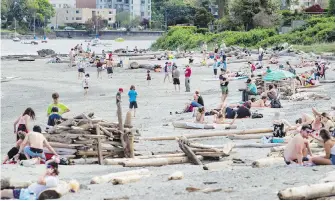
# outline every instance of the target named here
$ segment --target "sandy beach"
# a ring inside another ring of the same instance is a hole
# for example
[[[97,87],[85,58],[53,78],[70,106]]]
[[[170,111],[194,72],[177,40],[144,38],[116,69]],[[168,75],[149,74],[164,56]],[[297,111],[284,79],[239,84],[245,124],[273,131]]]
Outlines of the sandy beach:
[[[138,93],[138,102],[139,108],[133,121],[134,127],[138,128],[142,137],[165,136],[207,132],[202,130],[173,129],[172,122],[178,120],[192,121],[192,113],[178,115],[174,113],[182,111],[185,105],[192,97],[194,91],[198,89],[203,96],[206,108],[216,108],[220,102],[220,95],[219,81],[206,82],[201,79],[213,78],[212,67],[192,67],[191,92],[185,93],[184,76],[181,77],[181,92],[175,92],[172,83],[163,83],[164,73],[151,73],[152,79],[149,87],[146,80],[146,69],[131,70],[124,68],[116,68],[112,79],[107,78],[107,73],[103,71],[103,79],[96,79],[96,67],[85,69],[91,74],[89,94],[84,98],[81,80],[77,80],[77,68],[68,68],[67,64],[46,64],[46,60],[37,60],[33,62],[2,61],[1,77],[18,77],[10,81],[1,83],[1,152],[2,158],[14,144],[13,124],[17,117],[28,107],[32,107],[37,114],[36,121],[29,126],[36,125],[44,126],[47,122],[47,106],[52,102],[51,94],[57,91],[60,95],[60,101],[68,106],[71,111],[63,116],[68,117],[84,112],[94,112],[96,116],[111,121],[117,121],[116,112],[115,96],[118,88],[122,87],[126,91],[122,96],[122,107],[124,115],[128,108],[128,99],[127,95],[130,85],[134,84]],[[241,164],[234,164],[226,169],[215,171],[204,171],[202,167],[189,164],[158,167],[149,167],[151,176],[135,183],[123,185],[103,184],[89,185],[91,177],[137,168],[124,168],[120,166],[102,166],[96,165],[60,166],[60,178],[66,180],[75,179],[88,187],[77,192],[65,195],[62,199],[96,199],[128,197],[130,199],[269,199],[278,199],[277,194],[279,190],[291,187],[317,183],[330,172],[334,170],[334,166],[322,166],[306,167],[286,166],[284,162],[275,166],[264,168],[254,168],[250,166],[253,160],[266,157],[271,148],[234,148],[230,156],[221,160],[240,159],[245,162]],[[334,84],[323,84],[324,93],[331,97],[331,100],[306,100],[297,102],[282,100],[283,109],[263,108],[251,108],[252,113],[257,110],[265,116],[261,119],[243,119],[235,121],[239,130],[255,128],[271,128],[274,112],[279,111],[283,113],[285,118],[292,124],[303,113],[311,113],[311,108],[316,107],[321,111],[330,111],[330,106],[334,105],[335,91]],[[1,177],[7,176],[17,180],[22,179],[35,180],[37,176],[43,173],[44,166],[40,165],[32,168],[22,167],[15,165],[1,165]],[[134,146],[137,151],[149,152],[180,151],[176,141],[141,141]],[[238,103],[241,99],[241,93],[237,90],[245,86],[245,80],[231,81],[229,87],[230,93],[227,99],[229,103]],[[225,137],[199,138],[197,141],[206,144],[222,144],[231,141]],[[190,186],[200,188],[222,188],[222,191],[210,193],[194,192],[189,193],[185,189]],[[178,170],[183,171],[186,177],[182,180],[174,181],[167,181],[168,175]],[[280,63],[289,61],[294,65],[299,62],[298,58],[290,57],[280,57]],[[182,73],[186,63],[186,59],[178,59],[176,63]],[[246,63],[228,64],[228,69],[237,70]],[[335,77],[335,71],[328,71],[326,76],[329,80]],[[297,69],[298,74],[310,68]],[[205,121],[212,122],[212,117],[206,117]],[[258,140],[246,140],[242,143],[260,141]],[[166,61],[155,61],[154,64],[162,64]],[[210,186],[205,182],[213,182]]]

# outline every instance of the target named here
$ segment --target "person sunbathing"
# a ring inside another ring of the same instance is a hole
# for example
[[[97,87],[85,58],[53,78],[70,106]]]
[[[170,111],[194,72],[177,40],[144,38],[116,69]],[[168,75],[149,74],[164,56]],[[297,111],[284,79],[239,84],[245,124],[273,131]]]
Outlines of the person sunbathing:
[[[198,110],[197,115],[196,113],[195,123],[204,123],[205,110],[204,107],[199,107]]]
[[[251,104],[249,102],[245,102],[245,104],[241,106],[239,106],[235,109],[236,108],[228,107],[223,110],[224,112],[225,110],[225,118],[229,119],[233,119],[233,121],[229,124],[233,125],[236,119],[245,118],[251,117],[251,111],[250,113]]]
[[[329,133],[326,129],[321,129],[319,135],[321,138],[321,139],[314,135],[312,135],[310,136],[324,144],[325,154],[324,156],[312,157],[309,161],[316,165],[335,165],[335,141],[331,139],[330,131]]]
[[[303,162],[309,160],[307,156],[308,153],[312,157],[312,153],[309,146],[308,137],[313,131],[312,126],[309,124],[304,124],[301,129],[299,134],[295,135],[289,142],[284,149],[284,160],[287,165],[294,163],[301,165],[303,165]]]
[[[59,174],[58,165],[56,162],[51,162],[46,165],[46,172],[38,179],[36,183],[31,184],[28,188],[18,189],[7,189],[1,190],[1,199],[4,198],[11,199],[30,200],[34,200],[38,198],[40,194],[40,193],[49,188],[52,188],[57,187],[59,182],[58,177]],[[34,198],[30,197],[34,195]]]
[[[266,105],[267,97],[268,96],[262,96],[261,99],[254,101],[250,100],[251,107],[270,107],[270,105]]]

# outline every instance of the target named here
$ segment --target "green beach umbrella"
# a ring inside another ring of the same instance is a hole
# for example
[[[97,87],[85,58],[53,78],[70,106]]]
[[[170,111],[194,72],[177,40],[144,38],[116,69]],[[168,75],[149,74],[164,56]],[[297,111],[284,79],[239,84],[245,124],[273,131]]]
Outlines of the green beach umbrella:
[[[282,70],[275,70],[269,73],[264,77],[263,76],[263,80],[268,81],[277,81],[288,78],[294,78],[295,76],[294,74],[288,71]]]

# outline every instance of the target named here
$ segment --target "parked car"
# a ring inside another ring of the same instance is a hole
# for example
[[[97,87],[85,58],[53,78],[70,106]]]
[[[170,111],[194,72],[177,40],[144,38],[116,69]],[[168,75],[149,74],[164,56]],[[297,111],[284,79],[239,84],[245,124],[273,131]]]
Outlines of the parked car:
[[[121,28],[116,29],[119,31],[126,31],[127,29],[123,27]]]
[[[64,28],[64,30],[75,30],[75,28],[67,26],[67,27]]]

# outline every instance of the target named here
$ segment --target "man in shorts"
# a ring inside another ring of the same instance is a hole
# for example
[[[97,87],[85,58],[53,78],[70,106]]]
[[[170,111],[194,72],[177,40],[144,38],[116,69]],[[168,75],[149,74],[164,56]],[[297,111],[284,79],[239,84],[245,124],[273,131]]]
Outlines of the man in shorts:
[[[222,94],[222,102],[226,102],[225,101],[228,95],[228,86],[229,82],[227,77],[225,75],[225,70],[223,69],[221,69],[221,73],[219,77],[221,90]]]
[[[173,84],[175,88],[175,91],[177,91],[177,88],[176,86],[177,84],[180,92],[180,71],[178,70],[176,65],[174,65],[172,73],[173,80]]]
[[[314,132],[312,128],[311,124],[304,124],[301,128],[300,133],[298,134],[293,138],[292,138],[286,146],[284,150],[284,160],[287,165],[294,163],[301,165],[303,165],[303,162],[309,160],[307,156],[308,153],[312,157],[312,153],[309,146],[308,138],[310,134]]]
[[[133,108],[134,110],[134,116],[135,118],[135,114],[137,107],[138,109],[137,100],[137,95],[138,95],[136,91],[135,90],[135,86],[133,85],[131,85],[130,90],[128,93],[129,101],[130,102],[129,106],[130,112]]]
[[[20,147],[18,154],[15,155],[15,159],[19,158],[20,154],[23,150],[27,159],[33,158],[37,158],[36,162],[38,165],[40,161],[41,160],[39,159],[46,160],[46,158],[44,152],[44,144],[55,156],[59,156],[58,155],[46,139],[42,133],[41,135],[42,129],[38,126],[34,126],[33,128],[33,132],[28,133],[25,138]]]

